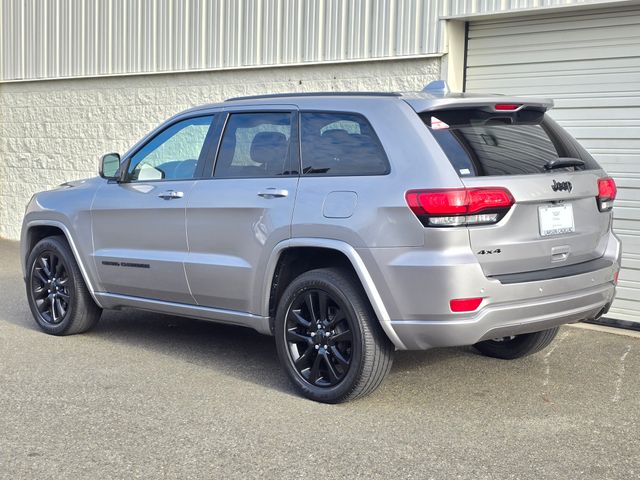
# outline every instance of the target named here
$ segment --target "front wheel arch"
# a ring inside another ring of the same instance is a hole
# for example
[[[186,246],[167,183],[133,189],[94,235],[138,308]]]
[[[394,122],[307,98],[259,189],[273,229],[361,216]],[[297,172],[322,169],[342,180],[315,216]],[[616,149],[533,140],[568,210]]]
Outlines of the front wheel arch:
[[[81,274],[89,292],[95,303],[102,309],[102,306],[94,293],[95,292],[94,283],[91,278],[84,262],[79,253],[72,235],[69,229],[64,223],[54,220],[32,220],[25,227],[21,243],[21,263],[25,282],[27,278],[27,261],[33,249],[38,242],[47,237],[59,236],[64,237],[79,268]]]

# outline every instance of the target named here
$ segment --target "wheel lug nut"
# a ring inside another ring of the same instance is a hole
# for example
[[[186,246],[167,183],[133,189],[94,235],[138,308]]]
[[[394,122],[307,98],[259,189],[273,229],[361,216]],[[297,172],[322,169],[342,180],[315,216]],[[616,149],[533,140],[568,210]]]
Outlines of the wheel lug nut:
[[[328,345],[324,345],[324,349],[327,350],[328,350]]]
[[[319,349],[319,345],[315,345],[315,349],[318,350]]]
[[[310,333],[311,337],[315,337],[316,333],[315,332],[311,332],[311,335]]]

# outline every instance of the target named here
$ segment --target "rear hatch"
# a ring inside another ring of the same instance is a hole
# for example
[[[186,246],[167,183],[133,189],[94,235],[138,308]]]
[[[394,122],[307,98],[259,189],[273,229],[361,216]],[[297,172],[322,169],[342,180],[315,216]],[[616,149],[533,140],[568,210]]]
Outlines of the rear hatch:
[[[545,114],[543,107],[523,104],[491,104],[491,105],[447,109],[420,113],[421,118],[437,140],[467,189],[472,191],[495,188],[506,189],[512,198],[508,209],[500,210],[495,222],[487,221],[467,224],[471,247],[487,276],[529,272],[582,263],[602,257],[605,251],[610,223],[611,203],[598,198],[604,173],[590,155],[563,129]]]

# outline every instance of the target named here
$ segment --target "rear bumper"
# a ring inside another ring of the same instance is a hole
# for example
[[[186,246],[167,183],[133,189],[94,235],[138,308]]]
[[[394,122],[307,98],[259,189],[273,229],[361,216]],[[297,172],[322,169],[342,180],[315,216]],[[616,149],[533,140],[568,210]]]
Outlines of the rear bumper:
[[[604,313],[613,300],[615,288],[612,282],[575,293],[542,298],[532,301],[514,302],[490,305],[483,309],[473,317],[433,321],[391,321],[392,327],[407,349],[420,350],[436,347],[470,345],[483,340],[544,330],[564,324],[577,322],[586,319],[593,319]]]
[[[363,249],[359,252],[365,261],[389,315],[389,325],[401,343],[395,346],[404,349],[425,349],[436,347],[469,345],[488,339],[538,331],[564,324],[598,317],[609,307],[615,295],[614,275],[620,268],[621,249],[619,240],[611,232],[602,262],[594,262],[595,271],[566,271],[564,276],[524,281],[519,277],[503,279],[485,276],[472,251],[468,247],[429,249],[422,248],[397,248]],[[453,298],[484,298],[477,311],[465,313],[451,312],[449,301]]]

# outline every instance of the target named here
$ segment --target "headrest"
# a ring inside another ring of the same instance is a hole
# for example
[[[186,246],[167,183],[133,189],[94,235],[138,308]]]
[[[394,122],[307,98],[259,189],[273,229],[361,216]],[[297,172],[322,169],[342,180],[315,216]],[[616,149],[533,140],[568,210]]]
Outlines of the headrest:
[[[287,138],[284,134],[277,132],[261,132],[256,134],[251,144],[250,155],[252,161],[259,164],[273,164],[278,163],[282,166],[287,156],[287,151],[288,145]]]
[[[324,132],[321,136],[323,140],[331,142],[332,144],[345,143],[351,143],[352,139],[350,134],[346,130],[340,129],[332,129]]]

